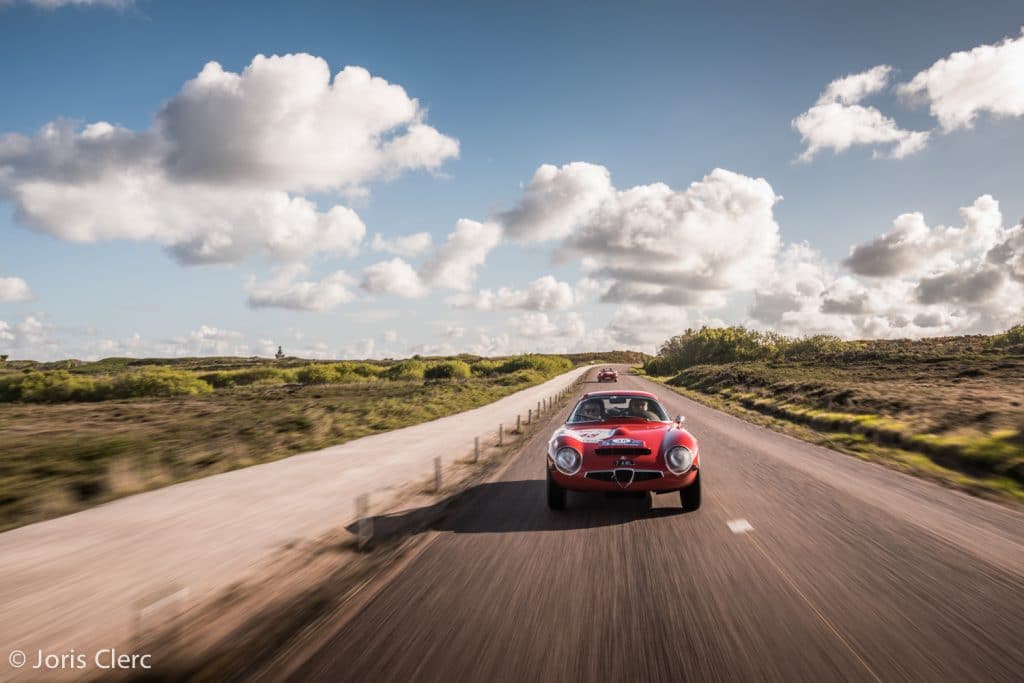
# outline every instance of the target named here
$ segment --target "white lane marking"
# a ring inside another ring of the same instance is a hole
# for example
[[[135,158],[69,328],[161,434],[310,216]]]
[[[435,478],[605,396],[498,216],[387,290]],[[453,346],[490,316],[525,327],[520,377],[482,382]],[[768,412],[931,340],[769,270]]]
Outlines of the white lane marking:
[[[730,530],[735,534],[739,534],[753,531],[752,525],[745,519],[728,520],[727,524]]]

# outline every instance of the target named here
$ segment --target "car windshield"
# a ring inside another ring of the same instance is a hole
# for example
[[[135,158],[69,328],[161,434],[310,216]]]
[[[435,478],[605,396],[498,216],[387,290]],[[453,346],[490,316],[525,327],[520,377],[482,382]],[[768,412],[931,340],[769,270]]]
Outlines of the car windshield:
[[[569,419],[567,423],[582,423],[629,419],[668,422],[667,414],[659,402],[651,398],[639,396],[623,395],[595,397],[586,399],[578,404]]]

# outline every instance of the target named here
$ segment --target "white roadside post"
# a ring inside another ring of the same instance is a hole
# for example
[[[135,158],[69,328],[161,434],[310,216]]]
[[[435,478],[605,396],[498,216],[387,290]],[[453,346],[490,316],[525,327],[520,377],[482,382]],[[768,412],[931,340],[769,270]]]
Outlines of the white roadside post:
[[[357,531],[357,548],[362,551],[369,544],[372,539],[373,533],[373,521],[369,514],[369,495],[364,493],[357,496],[356,501]]]

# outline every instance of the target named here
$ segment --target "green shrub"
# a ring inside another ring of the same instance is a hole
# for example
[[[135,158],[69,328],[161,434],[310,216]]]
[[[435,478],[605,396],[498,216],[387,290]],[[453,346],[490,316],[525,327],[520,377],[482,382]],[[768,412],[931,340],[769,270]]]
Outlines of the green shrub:
[[[538,384],[549,378],[536,370],[526,369],[500,375],[495,381],[500,385],[505,386],[515,386],[523,384]]]
[[[499,365],[497,362],[485,359],[483,359],[473,363],[471,366],[472,373],[477,376],[490,376],[497,373]]]
[[[423,361],[414,358],[407,360],[401,361],[386,368],[383,374],[389,379],[394,380],[420,380],[424,379],[427,366]]]
[[[510,373],[522,370],[534,370],[544,376],[549,377],[573,370],[573,363],[567,359],[559,356],[553,356],[525,354],[506,361],[496,368],[499,373]]]
[[[343,381],[358,381],[361,379],[374,379],[379,377],[385,368],[369,363],[344,361],[344,362],[335,363],[334,367],[339,376],[349,378]]]
[[[59,370],[46,372],[30,372],[21,378],[18,394],[20,400],[32,402],[47,402],[99,400],[96,381],[90,377],[75,376],[66,370]]]
[[[453,360],[437,363],[426,369],[423,377],[428,380],[441,380],[462,379],[469,378],[472,373],[470,365],[463,361],[459,360]]]
[[[790,360],[811,360],[839,353],[846,349],[848,343],[833,335],[815,335],[796,339],[788,339],[781,341],[780,346],[781,355]]]
[[[222,388],[234,386],[242,386],[256,384],[283,384],[295,379],[295,373],[286,370],[268,366],[264,366],[237,370],[229,370],[206,373],[199,376],[201,380],[205,381],[215,388]]]
[[[1019,348],[1024,350],[1024,323],[1010,328],[1004,333],[992,336],[989,342],[989,345],[996,348]]]
[[[123,374],[115,377],[111,383],[112,396],[119,398],[185,396],[205,394],[212,391],[211,385],[191,373],[163,368],[153,368]]]
[[[337,382],[339,378],[338,374],[334,366],[327,364],[311,364],[299,369],[297,373],[297,378],[300,383],[307,384],[323,384]]]

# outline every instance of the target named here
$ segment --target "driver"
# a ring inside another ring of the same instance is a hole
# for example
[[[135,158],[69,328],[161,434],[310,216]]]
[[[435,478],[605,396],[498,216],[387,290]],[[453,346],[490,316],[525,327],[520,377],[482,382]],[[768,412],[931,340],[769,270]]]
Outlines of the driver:
[[[601,406],[599,402],[595,401],[589,401],[582,406],[581,405],[579,417],[582,421],[596,421],[601,419]]]
[[[649,420],[657,420],[658,418],[657,414],[650,410],[647,400],[639,398],[630,399],[628,411],[629,415],[633,417],[643,418]]]

